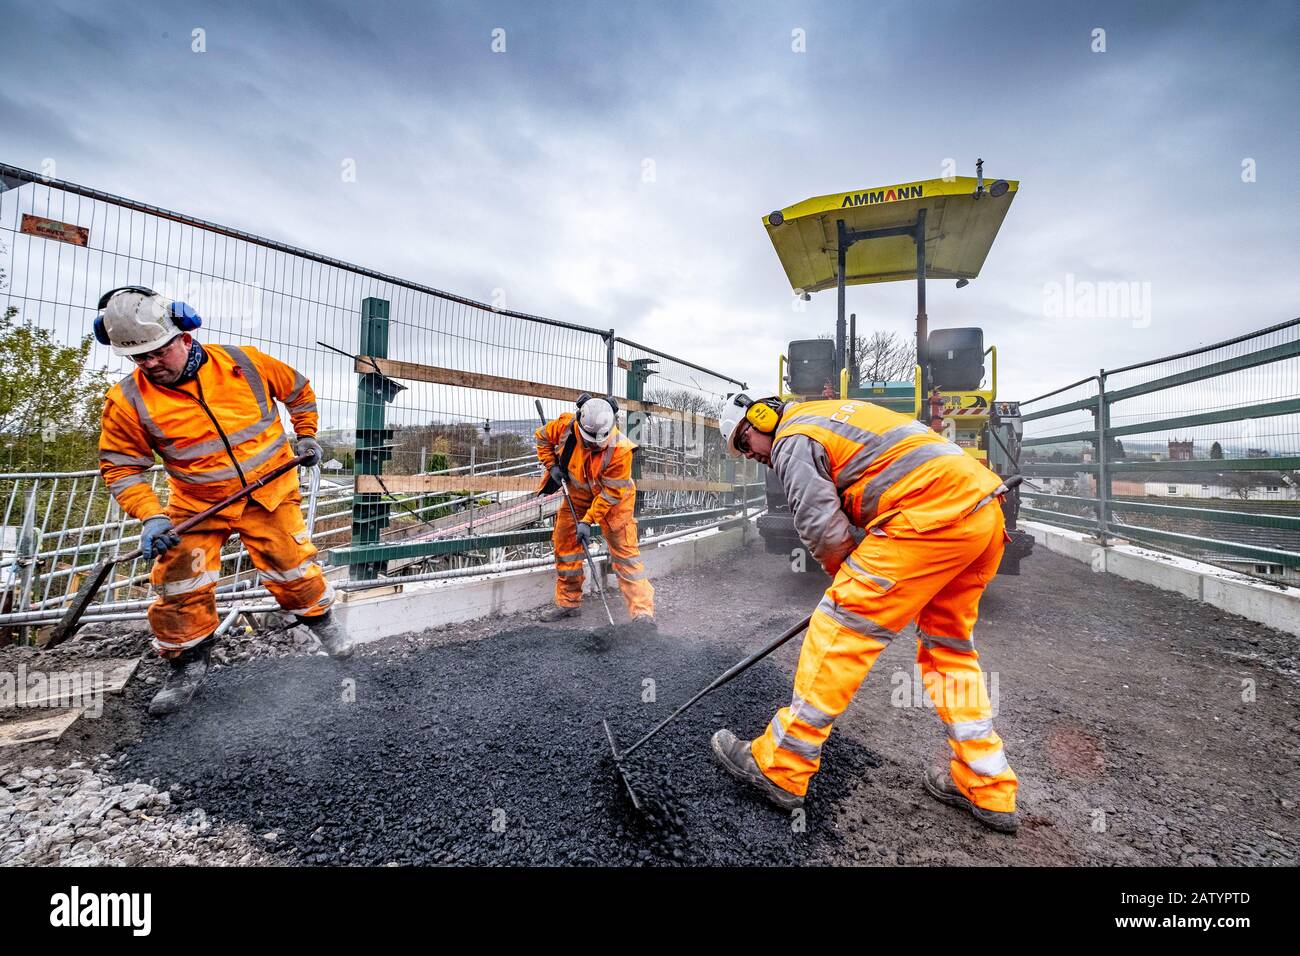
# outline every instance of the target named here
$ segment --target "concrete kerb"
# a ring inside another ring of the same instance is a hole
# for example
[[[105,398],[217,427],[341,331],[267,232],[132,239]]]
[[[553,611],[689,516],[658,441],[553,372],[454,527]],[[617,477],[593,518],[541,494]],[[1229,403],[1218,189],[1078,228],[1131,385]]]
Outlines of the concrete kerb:
[[[1019,526],[1031,534],[1039,546],[1087,564],[1096,572],[1112,574],[1172,592],[1287,633],[1300,635],[1300,589],[1264,583],[1249,577],[1200,562],[1129,544],[1118,544],[1104,548],[1085,533],[1032,521],[1020,521]]]
[[[491,616],[521,612],[548,606],[552,600],[555,576],[554,568],[546,566],[474,577],[401,585],[396,593],[381,588],[382,593],[354,592],[336,605],[335,612],[357,642],[365,643],[404,633]],[[707,561],[743,543],[743,527],[710,530],[664,542],[642,552],[642,560],[651,579]],[[605,575],[605,584],[616,621],[620,619],[622,604],[613,575]],[[595,589],[589,574],[583,590],[592,593]]]

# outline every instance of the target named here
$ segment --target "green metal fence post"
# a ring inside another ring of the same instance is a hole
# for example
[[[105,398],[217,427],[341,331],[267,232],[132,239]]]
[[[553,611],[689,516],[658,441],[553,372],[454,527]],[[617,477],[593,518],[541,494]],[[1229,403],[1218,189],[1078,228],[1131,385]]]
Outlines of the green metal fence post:
[[[1108,467],[1109,455],[1109,417],[1110,409],[1106,394],[1106,372],[1102,368],[1098,374],[1098,409],[1097,414],[1098,448],[1097,493],[1098,540],[1104,549],[1108,543],[1107,518],[1108,503],[1110,496],[1110,472]]]
[[[656,373],[650,366],[658,362],[652,359],[642,358],[632,360],[629,364],[626,380],[627,398],[632,401],[642,402],[644,398],[644,385],[649,376]],[[633,455],[632,475],[634,482],[642,477],[642,445],[644,438],[645,423],[647,416],[644,412],[629,410],[627,414],[628,431],[631,438],[639,446]],[[637,494],[634,514],[640,515],[643,509],[643,495]]]
[[[391,457],[392,430],[386,427],[385,410],[394,393],[387,379],[377,372],[367,372],[358,375],[354,467],[354,476],[382,474],[384,462]],[[382,530],[389,524],[390,508],[383,495],[375,493],[357,494],[354,489],[352,515],[352,547],[380,543]],[[359,355],[381,358],[388,357],[388,329],[390,302],[369,296],[362,301],[361,310]],[[386,570],[386,561],[350,565],[349,575],[352,580],[374,579]]]

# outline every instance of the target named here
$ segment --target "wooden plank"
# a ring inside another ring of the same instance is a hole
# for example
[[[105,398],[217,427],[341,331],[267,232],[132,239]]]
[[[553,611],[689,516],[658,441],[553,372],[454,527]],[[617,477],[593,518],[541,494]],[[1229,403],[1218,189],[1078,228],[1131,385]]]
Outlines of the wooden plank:
[[[383,485],[393,494],[465,492],[537,491],[542,477],[410,475],[383,476]],[[728,492],[735,489],[730,483],[689,479],[650,479],[639,479],[637,486],[640,491],[685,491]],[[384,493],[376,476],[361,475],[356,478],[357,493]]]
[[[22,703],[24,708],[39,707],[67,707],[92,695],[120,693],[135,671],[140,661],[140,657],[126,659],[116,659],[90,660],[79,663],[74,668],[59,671],[59,680],[46,680],[42,693],[24,696]]]
[[[57,740],[83,713],[83,708],[69,708],[64,710],[46,711],[37,711],[33,717],[28,711],[17,711],[17,717],[0,722],[0,747],[24,745],[46,740]]]
[[[382,476],[383,484],[391,493],[434,493],[467,491],[476,492],[521,491],[531,492],[537,490],[541,482],[541,476],[523,477],[498,476],[388,475]],[[361,493],[384,493],[377,477],[372,475],[358,475],[356,479],[356,492]]]
[[[518,379],[382,358],[363,356],[356,358],[354,369],[359,374],[373,374],[377,366],[381,374],[391,378],[522,395],[528,397],[574,402],[583,394],[581,390]],[[619,398],[620,408],[678,421],[694,420],[707,427],[718,427],[717,419],[706,416],[692,416],[677,410],[651,403]]]

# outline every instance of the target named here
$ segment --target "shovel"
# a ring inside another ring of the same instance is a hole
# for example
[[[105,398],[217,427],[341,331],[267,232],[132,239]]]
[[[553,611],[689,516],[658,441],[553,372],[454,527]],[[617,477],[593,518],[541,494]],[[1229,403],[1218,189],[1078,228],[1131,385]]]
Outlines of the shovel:
[[[579,540],[588,566],[605,610],[611,628],[616,627],[598,571],[595,566],[586,542]],[[576,527],[580,522],[574,505],[568,489],[567,481],[561,481],[560,486]],[[535,405],[544,428],[547,422],[540,400],[535,400]]]
[[[143,556],[142,550],[137,548],[125,554],[109,558],[94,566],[85,582],[75,595],[68,609],[58,623],[45,647],[52,648],[66,641],[75,631],[79,622],[100,589],[106,582],[114,566],[120,562],[131,561]],[[298,456],[205,510],[183,521],[172,529],[175,534],[182,534],[237,501],[253,493],[287,472],[298,467],[311,456]]]
[[[731,667],[620,754],[612,731],[606,719],[602,719],[602,725],[613,755],[615,767],[627,790],[636,809],[642,810],[641,800],[623,770],[623,761],[644,744],[663,730],[666,726],[699,701],[757,663],[796,636],[807,630],[811,620],[811,615],[793,626],[766,646]]]

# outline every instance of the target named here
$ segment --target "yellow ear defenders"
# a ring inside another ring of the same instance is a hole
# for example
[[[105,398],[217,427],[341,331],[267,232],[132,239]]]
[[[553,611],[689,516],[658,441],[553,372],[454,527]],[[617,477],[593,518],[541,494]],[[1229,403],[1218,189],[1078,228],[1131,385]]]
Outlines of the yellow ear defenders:
[[[780,414],[781,402],[776,399],[762,399],[757,401],[751,400],[744,396],[737,396],[736,401],[745,408],[745,421],[756,430],[765,434],[771,434],[775,432],[780,421]]]

